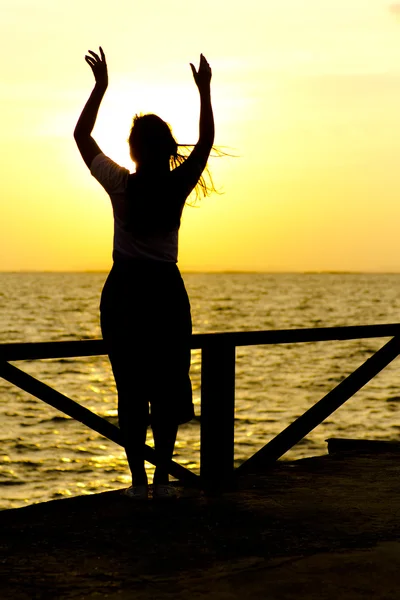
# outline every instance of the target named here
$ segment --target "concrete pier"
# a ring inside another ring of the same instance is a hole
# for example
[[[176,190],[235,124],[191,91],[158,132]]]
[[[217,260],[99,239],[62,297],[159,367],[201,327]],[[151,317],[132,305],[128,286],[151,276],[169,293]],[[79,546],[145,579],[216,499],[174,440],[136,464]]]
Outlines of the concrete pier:
[[[247,475],[237,481],[236,487],[218,494],[207,495],[200,491],[180,488],[178,500],[136,503],[117,491],[54,501],[1,512],[0,599],[9,600],[101,598],[146,600],[155,599],[269,599],[344,600],[373,599],[398,600],[400,594],[400,454],[388,451],[373,453],[352,450],[293,462],[280,461],[265,474]]]

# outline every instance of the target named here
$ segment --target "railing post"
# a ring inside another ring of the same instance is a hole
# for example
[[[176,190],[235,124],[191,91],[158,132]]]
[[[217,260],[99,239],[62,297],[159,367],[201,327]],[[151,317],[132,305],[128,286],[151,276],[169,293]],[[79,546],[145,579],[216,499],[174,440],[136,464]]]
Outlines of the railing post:
[[[200,475],[202,480],[208,485],[215,486],[232,476],[234,468],[234,420],[235,398],[235,346],[223,341],[215,341],[205,345],[202,350],[201,389],[201,444]]]

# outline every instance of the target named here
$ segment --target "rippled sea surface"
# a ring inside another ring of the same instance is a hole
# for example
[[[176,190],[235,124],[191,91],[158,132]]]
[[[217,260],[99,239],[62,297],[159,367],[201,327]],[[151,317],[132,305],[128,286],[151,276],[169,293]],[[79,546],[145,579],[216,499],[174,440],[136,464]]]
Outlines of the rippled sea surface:
[[[191,274],[183,275],[190,296],[195,333],[374,324],[400,322],[400,274]],[[67,496],[92,493],[129,486],[129,474],[124,452],[120,447],[0,378],[0,414],[2,426],[0,434],[0,508],[4,509]],[[322,397],[387,341],[383,338],[349,341],[243,347],[237,349],[236,372],[235,461],[238,466]],[[100,337],[98,304],[106,273],[1,273],[0,278],[1,343],[95,339]],[[398,440],[400,436],[400,363],[398,358],[283,458],[292,459],[326,453],[326,438],[337,437]],[[17,366],[117,425],[115,386],[107,357],[95,357],[14,362]],[[199,473],[200,427],[198,418],[179,429],[174,459]],[[192,379],[197,418],[200,414],[201,351],[192,351]],[[153,444],[150,428],[147,443]],[[150,477],[153,468],[147,464]]]

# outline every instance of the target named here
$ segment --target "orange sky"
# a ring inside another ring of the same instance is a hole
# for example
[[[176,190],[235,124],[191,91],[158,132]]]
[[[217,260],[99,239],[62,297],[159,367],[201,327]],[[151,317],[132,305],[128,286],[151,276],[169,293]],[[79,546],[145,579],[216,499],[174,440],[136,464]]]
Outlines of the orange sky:
[[[198,128],[198,98],[189,66],[203,51],[213,68],[213,99],[216,123],[216,144],[230,148],[239,157],[214,159],[209,163],[217,186],[225,192],[203,200],[197,208],[185,207],[180,236],[180,266],[182,270],[255,270],[282,271],[325,270],[400,271],[400,168],[400,4],[376,0],[270,0],[182,2],[149,1],[142,4],[124,0],[57,3],[49,0],[3,0],[0,33],[2,62],[0,91],[1,163],[0,270],[79,270],[106,269],[111,265],[112,215],[108,197],[88,172],[73,142],[72,131],[93,84],[92,73],[83,58],[87,49],[104,46],[109,64],[110,83],[94,134],[102,150],[132,170],[126,142],[133,113],[154,111],[171,124],[179,142],[196,142]]]

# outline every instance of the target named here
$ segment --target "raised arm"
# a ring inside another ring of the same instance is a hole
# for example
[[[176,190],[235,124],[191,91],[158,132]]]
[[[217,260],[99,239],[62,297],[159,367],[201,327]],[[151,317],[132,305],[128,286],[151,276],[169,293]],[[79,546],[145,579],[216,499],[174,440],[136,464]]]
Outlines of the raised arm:
[[[211,100],[211,94],[210,87],[212,71],[205,57],[201,53],[199,68],[197,71],[192,63],[190,63],[194,79],[199,91],[200,99],[199,138],[193,150],[185,161],[173,171],[182,191],[182,195],[186,198],[195,187],[199,181],[203,172],[206,167],[209,156],[213,146],[214,138],[214,121]]]
[[[99,107],[108,86],[108,76],[106,60],[102,48],[100,47],[100,56],[89,49],[90,56],[86,54],[85,59],[92,69],[95,79],[95,86],[79,118],[74,131],[74,137],[85,164],[90,168],[92,162],[95,156],[102,152],[101,150],[91,135],[93,129],[95,124]]]
[[[201,54],[198,72],[192,63],[190,63],[194,79],[199,91],[200,97],[199,139],[192,154],[195,153],[197,160],[201,160],[205,167],[214,142],[214,133],[215,135],[213,112],[211,102],[211,81],[212,71],[205,57]]]

